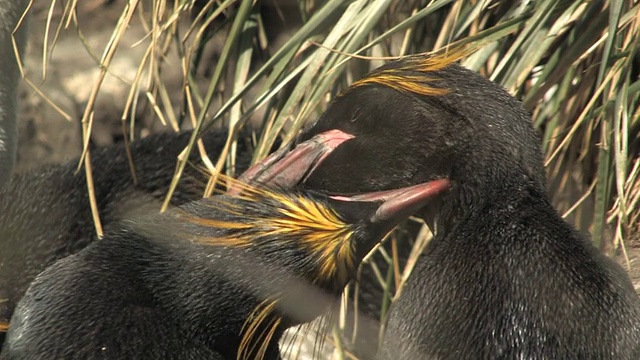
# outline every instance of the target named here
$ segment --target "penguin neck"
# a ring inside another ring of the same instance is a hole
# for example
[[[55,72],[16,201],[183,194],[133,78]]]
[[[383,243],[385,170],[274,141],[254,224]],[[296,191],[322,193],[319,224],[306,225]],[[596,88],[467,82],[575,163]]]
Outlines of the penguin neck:
[[[112,234],[110,238],[96,243],[90,251],[113,269],[126,269],[126,274],[136,280],[148,294],[149,302],[165,314],[167,323],[173,323],[185,337],[221,354],[226,358],[235,358],[243,335],[243,325],[258,303],[255,297],[237,279],[244,264],[248,262],[237,255],[237,249],[211,246],[190,241],[183,236],[185,230],[191,230],[171,215],[154,215],[145,218],[125,222],[122,229]],[[275,356],[278,354],[277,343],[284,329],[276,329],[266,352]],[[263,329],[257,328],[258,334]]]
[[[321,294],[313,297],[318,304],[317,309],[309,310],[315,303],[288,300],[292,298],[299,299],[306,293],[313,294],[314,289],[310,286],[300,290],[304,285],[299,278],[293,276],[278,263],[270,263],[260,258],[260,253],[243,248],[206,245],[184,241],[173,241],[169,239],[161,244],[168,259],[146,267],[144,276],[156,299],[174,315],[191,335],[229,358],[235,358],[237,349],[251,321],[264,318],[255,331],[251,341],[260,341],[260,336],[272,332],[267,352],[274,355],[278,349],[278,342],[286,329],[303,321],[298,319],[313,313],[316,317],[326,310],[326,303],[318,299]],[[301,315],[295,312],[296,307],[300,308]],[[282,309],[287,309],[287,314],[282,313]]]
[[[505,216],[519,216],[515,213],[511,214],[509,212],[517,212],[518,204],[541,201],[548,203],[545,193],[544,185],[523,171],[519,171],[516,167],[511,168],[503,167],[499,169],[487,167],[476,172],[472,176],[466,176],[452,179],[452,187],[448,193],[437,200],[435,205],[426,209],[424,215],[425,220],[437,239],[455,231],[456,227],[465,222],[473,222],[478,224],[491,221],[487,217],[495,216],[497,212]]]
[[[274,297],[275,289],[269,289],[267,283],[256,274],[262,266],[241,254],[242,249],[217,247],[190,243],[173,245],[170,263],[154,265],[148,272],[157,298],[178,314],[199,337],[218,343],[218,339],[207,339],[213,334],[227,334],[240,336],[247,317],[266,299]],[[276,330],[274,339],[278,339],[284,328]],[[255,284],[265,283],[264,287]]]

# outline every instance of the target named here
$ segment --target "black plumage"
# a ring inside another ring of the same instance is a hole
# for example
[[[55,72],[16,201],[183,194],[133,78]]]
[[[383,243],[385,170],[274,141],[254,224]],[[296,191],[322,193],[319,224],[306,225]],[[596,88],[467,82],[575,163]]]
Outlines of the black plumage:
[[[4,342],[6,328],[17,303],[35,277],[56,261],[83,249],[97,239],[90,209],[84,172],[76,172],[78,160],[74,160],[64,164],[47,166],[14,176],[8,184],[0,189],[0,240],[3,249],[0,253],[0,351]],[[113,223],[141,214],[157,212],[165,196],[174,173],[176,158],[186,145],[190,136],[189,132],[178,134],[155,134],[131,144],[131,154],[135,165],[136,183],[131,172],[126,150],[123,145],[94,149],[92,155],[94,188],[103,227],[108,227]],[[207,178],[195,167],[188,165],[172,199],[172,205],[176,206],[201,198]],[[202,137],[210,158],[217,157],[226,139],[226,134],[222,132],[209,132]],[[245,170],[250,160],[250,149],[240,141],[236,166],[238,171]],[[360,303],[362,308],[369,306],[375,309],[379,308],[377,292],[369,294],[366,286],[362,292],[366,300]],[[200,158],[195,151],[190,160],[196,164]],[[373,276],[363,278],[361,282],[376,281]]]
[[[329,304],[337,299],[345,284],[352,279],[362,257],[398,222],[425,204],[430,197],[448,187],[447,181],[398,190],[361,200],[357,197],[334,199],[323,195],[296,191],[285,192],[241,186],[242,190],[234,195],[216,196],[187,204],[163,214],[152,214],[115,225],[102,240],[93,243],[78,253],[60,260],[36,278],[16,309],[1,357],[6,359],[58,358],[73,359],[208,359],[212,358],[279,359],[277,340],[286,328],[312,319],[324,312]]]
[[[14,176],[11,181],[0,189],[0,240],[2,247],[0,254],[0,322],[9,320],[16,304],[35,276],[59,259],[79,251],[97,238],[90,208],[84,171],[76,172],[78,160],[60,165],[52,165]],[[105,148],[94,149],[92,153],[94,190],[103,226],[136,214],[158,211],[169,187],[174,172],[177,157],[187,144],[191,133],[173,134],[166,133],[153,135],[131,144],[131,153],[135,166],[136,184],[133,179],[125,147],[121,145]],[[187,166],[186,171],[172,199],[172,205],[179,205],[200,198],[207,180],[194,166]],[[211,132],[202,137],[211,158],[217,156],[221,150],[227,134]],[[241,170],[250,162],[250,152],[240,143],[238,166]],[[191,160],[197,162],[199,155],[194,153]],[[5,334],[0,331],[0,348]]]
[[[451,63],[455,57],[417,55],[389,63],[370,74],[335,99],[325,113],[301,135],[299,142],[329,130],[341,130],[355,137],[342,144],[302,181],[301,187],[332,193],[353,193],[379,190],[443,178],[451,180],[452,188],[421,213],[436,235],[418,261],[400,297],[391,310],[379,359],[460,359],[475,358],[524,359],[640,359],[640,302],[628,277],[620,266],[601,254],[557,214],[547,198],[540,142],[522,105],[500,87],[473,72]],[[251,171],[257,181],[281,167],[273,161],[261,172]],[[287,154],[279,154],[286,162]]]

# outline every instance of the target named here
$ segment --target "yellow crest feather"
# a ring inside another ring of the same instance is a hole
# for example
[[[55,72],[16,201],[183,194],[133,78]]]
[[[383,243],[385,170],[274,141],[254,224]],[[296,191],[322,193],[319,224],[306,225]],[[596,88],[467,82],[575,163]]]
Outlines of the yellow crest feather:
[[[470,51],[463,47],[439,53],[409,55],[399,60],[404,64],[398,67],[377,69],[364,78],[353,83],[351,88],[355,88],[369,84],[377,84],[389,87],[396,90],[406,92],[427,96],[436,96],[448,93],[448,89],[433,87],[429,85],[430,79],[427,74],[444,69],[467,55]],[[414,74],[417,72],[422,74]]]
[[[321,203],[315,202],[303,196],[287,196],[269,189],[255,187],[224,175],[218,175],[221,183],[227,186],[232,185],[242,191],[233,197],[247,201],[259,201],[266,198],[276,201],[280,206],[278,210],[280,217],[262,217],[251,214],[245,213],[235,204],[222,199],[208,204],[226,213],[243,217],[246,222],[237,222],[197,217],[185,211],[178,212],[179,217],[190,223],[207,227],[236,230],[245,230],[255,227],[259,227],[263,229],[262,235],[298,235],[297,241],[322,260],[320,276],[326,280],[338,274],[339,281],[343,281],[342,261],[349,267],[353,266],[352,251],[350,241],[353,231],[350,225],[344,222],[336,212]],[[215,246],[249,246],[252,242],[254,234],[246,231],[246,235],[230,237],[203,237],[195,240]]]

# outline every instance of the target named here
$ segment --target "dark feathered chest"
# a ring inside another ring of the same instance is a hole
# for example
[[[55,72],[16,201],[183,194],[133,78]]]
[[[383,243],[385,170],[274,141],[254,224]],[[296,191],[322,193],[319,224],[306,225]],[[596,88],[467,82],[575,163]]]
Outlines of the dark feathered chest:
[[[618,267],[602,257],[554,213],[534,212],[525,216],[515,216],[507,220],[484,218],[484,227],[476,223],[457,225],[456,231],[433,241],[419,260],[399,300],[391,311],[381,358],[388,359],[424,358],[428,355],[444,359],[477,358],[533,359],[594,358],[634,359],[640,342],[640,304],[631,284]]]

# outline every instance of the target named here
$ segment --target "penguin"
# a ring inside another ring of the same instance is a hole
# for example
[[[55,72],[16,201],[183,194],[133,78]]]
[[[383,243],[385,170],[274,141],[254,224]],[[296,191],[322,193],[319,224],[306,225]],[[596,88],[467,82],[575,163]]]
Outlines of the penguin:
[[[370,192],[441,179],[450,181],[451,189],[435,199],[419,213],[435,234],[417,261],[409,279],[391,308],[377,359],[640,359],[640,301],[626,272],[616,263],[602,254],[556,212],[547,195],[541,145],[528,114],[519,102],[498,85],[457,64],[460,53],[447,54],[410,56],[385,64],[354,84],[332,101],[327,110],[299,136],[294,144],[248,170],[241,178],[247,182],[277,181],[279,172],[305,159],[292,159],[286,151],[307,145],[306,139],[328,131],[344,131],[355,136],[340,145],[317,167],[300,180],[298,187],[328,194]]]
[[[14,176],[0,190],[0,297],[0,322],[8,322],[16,304],[36,276],[56,261],[81,250],[97,239],[89,202],[84,171],[76,172],[78,159],[64,164],[47,166]],[[132,173],[124,144],[92,150],[94,191],[102,224],[107,227],[112,223],[140,213],[159,211],[172,179],[177,157],[188,143],[191,132],[154,134],[131,144],[130,150],[135,168],[135,181]],[[208,178],[196,166],[187,166],[181,181],[172,198],[171,205],[176,206],[201,198]],[[210,132],[202,136],[209,156],[218,156],[226,139],[225,132]],[[238,170],[248,166],[251,152],[246,145],[239,141]],[[193,153],[191,159],[192,163],[196,164],[200,155]],[[5,337],[0,327],[0,341]]]
[[[286,328],[310,321],[324,312],[331,303],[338,301],[342,289],[354,276],[360,261],[382,237],[400,221],[426,205],[431,198],[449,188],[448,180],[436,180],[416,185],[372,194],[333,197],[310,191],[251,186],[234,182],[236,191],[188,203],[163,213],[154,213],[118,222],[105,232],[105,237],[73,255],[63,258],[36,277],[15,310],[0,359],[62,358],[67,359],[279,359],[278,340]],[[296,183],[309,166],[316,166],[323,158],[314,155],[314,160],[287,172]]]

